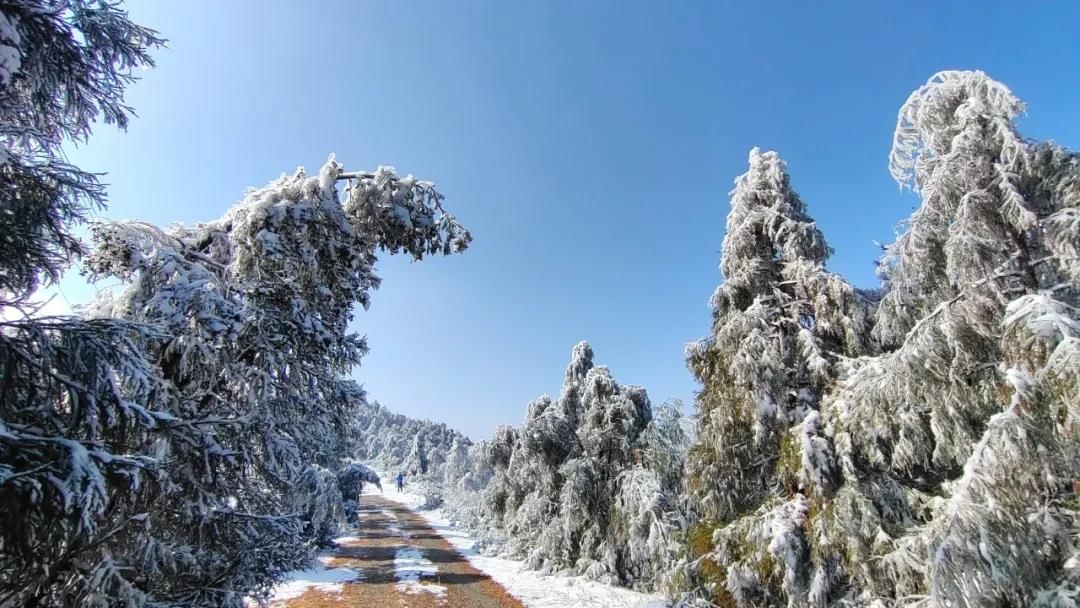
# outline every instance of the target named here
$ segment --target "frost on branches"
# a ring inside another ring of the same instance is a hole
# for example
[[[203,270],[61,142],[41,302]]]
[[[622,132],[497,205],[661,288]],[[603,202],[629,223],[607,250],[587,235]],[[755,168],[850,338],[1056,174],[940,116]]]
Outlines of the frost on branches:
[[[664,580],[674,555],[674,512],[669,493],[680,481],[679,455],[685,436],[677,406],[664,406],[662,419],[654,421],[652,408],[644,388],[616,383],[607,368],[594,366],[592,349],[585,342],[575,345],[559,399],[544,396],[529,404],[525,422],[519,429],[500,427],[491,440],[482,444],[488,473],[467,452],[455,457],[467,472],[467,479],[481,482],[491,477],[483,491],[483,507],[477,518],[483,527],[495,530],[487,539],[494,549],[525,560],[528,566],[547,572],[571,572],[609,583],[654,589]]]
[[[767,269],[782,266],[793,252],[813,265],[818,248],[766,244],[755,257],[727,244],[783,238],[798,231],[772,231],[765,220],[745,232],[739,205],[785,198],[786,179],[762,179],[779,171],[752,169],[737,185],[724,251],[725,282],[715,299],[714,336],[690,348],[690,365],[703,381],[698,420],[700,439],[689,460],[689,500],[703,519],[687,536],[690,600],[697,598],[737,606],[788,605],[1072,606],[1080,595],[1076,480],[1080,477],[1080,438],[1077,434],[1080,368],[1077,245],[1080,240],[1080,167],[1077,156],[1053,144],[1032,143],[1019,135],[1014,122],[1023,107],[1008,89],[980,72],[941,72],[916,91],[901,108],[889,166],[895,178],[921,195],[922,202],[882,260],[883,293],[877,310],[849,299],[821,300],[812,322],[791,323],[783,294],[801,282]],[[827,366],[815,366],[790,336],[805,330],[818,337]],[[815,315],[830,310],[834,321],[822,324]],[[770,216],[792,218],[793,205]],[[852,327],[845,340],[832,328]],[[756,287],[745,296],[746,275]],[[736,252],[746,265],[727,261]]]
[[[687,347],[688,366],[704,385],[698,396],[697,437],[687,461],[688,506],[695,522],[686,533],[689,555],[679,569],[691,586],[701,587],[715,598],[733,598],[742,603],[767,602],[781,594],[806,595],[809,586],[808,565],[825,573],[834,568],[828,555],[811,556],[803,530],[808,496],[825,496],[835,488],[838,470],[819,415],[823,397],[836,381],[838,359],[865,351],[873,300],[823,268],[830,250],[797,194],[791,188],[785,166],[775,152],[750,152],[750,170],[735,181],[720,267],[725,279],[712,298],[713,320],[711,335]]]
[[[414,255],[463,251],[470,236],[441,206],[441,195],[430,185],[382,168],[371,174],[346,174],[331,160],[315,178],[299,172],[251,193],[218,222],[166,230],[136,222],[104,223],[92,229],[98,246],[85,262],[91,275],[118,277],[126,287],[88,308],[86,318],[40,318],[27,303],[40,284],[54,281],[85,250],[72,230],[104,202],[104,190],[96,177],[64,162],[60,149],[65,140],[85,140],[95,119],[125,127],[130,111],[121,98],[133,68],[152,65],[148,52],[162,43],[155,33],[130,22],[116,4],[86,1],[12,1],[0,6],[0,322],[0,572],[0,605],[85,606],[240,606],[245,596],[263,597],[285,572],[306,565],[313,547],[326,539],[341,515],[341,493],[334,470],[355,449],[355,406],[365,395],[346,375],[365,350],[364,342],[346,330],[355,303],[366,304],[378,281],[372,269],[380,250]]]
[[[150,596],[151,583],[178,561],[191,555],[164,545],[153,536],[148,511],[166,507],[158,500],[173,484],[163,467],[163,446],[176,442],[212,451],[218,446],[205,430],[173,415],[175,396],[144,353],[142,344],[162,337],[158,329],[124,321],[38,317],[29,301],[38,287],[55,281],[84,248],[72,231],[92,212],[104,204],[104,190],[95,176],[65,162],[61,148],[66,140],[86,140],[96,118],[125,127],[130,113],[122,98],[134,68],[152,65],[149,51],[163,43],[153,31],[135,25],[112,2],[11,0],[0,5],[0,564],[0,605],[89,606],[177,605],[190,595],[167,585]]]
[[[149,355],[176,392],[175,414],[212,430],[222,449],[208,453],[189,445],[168,445],[170,469],[177,490],[170,513],[150,514],[149,523],[174,544],[206,553],[199,563],[227,563],[245,554],[257,576],[270,581],[280,572],[304,565],[313,543],[327,539],[330,520],[340,513],[341,496],[333,470],[355,453],[357,405],[364,402],[363,391],[345,376],[367,350],[363,339],[347,330],[356,303],[368,307],[371,290],[379,284],[373,268],[379,251],[405,251],[418,260],[426,254],[459,252],[467,246],[470,236],[441,206],[442,196],[429,184],[382,167],[371,174],[346,174],[333,157],[312,177],[302,170],[251,191],[219,220],[189,227],[176,225],[165,230],[135,221],[98,223],[92,230],[97,246],[86,262],[93,277],[115,276],[127,284],[117,296],[99,302],[95,314],[161,327],[166,337],[146,343]],[[216,576],[214,587],[228,589],[244,582],[221,578],[247,569],[234,567]],[[291,535],[279,536],[276,513],[299,513],[282,519],[292,527]],[[270,554],[259,550],[269,544],[276,548]],[[208,474],[191,474],[205,467]]]
[[[875,547],[861,534],[862,553],[873,558],[853,576],[865,593],[888,596],[894,593],[926,594],[934,605],[1004,606],[1029,603],[1076,582],[1064,565],[1070,557],[1075,516],[1078,443],[1071,421],[1076,402],[1060,372],[1075,367],[1076,263],[1065,241],[1076,242],[1080,232],[1064,237],[1059,219],[1074,213],[1078,205],[1076,157],[1053,145],[1029,143],[1017,133],[1014,119],[1023,106],[1008,89],[979,72],[943,72],[913,94],[901,110],[892,160],[893,175],[922,194],[923,203],[882,263],[887,290],[875,329],[885,346],[897,346],[881,356],[857,361],[835,395],[830,417],[836,424],[836,444],[853,499],[873,505],[878,531]]]
[[[381,404],[362,401],[355,405],[355,426],[351,457],[392,475],[402,473],[412,487],[426,498],[423,508],[435,508],[443,505],[444,501],[454,500],[453,513],[463,525],[475,510],[477,483],[486,483],[486,478],[479,481],[469,474],[482,463],[476,448],[468,437],[442,423],[416,419],[392,412]]]

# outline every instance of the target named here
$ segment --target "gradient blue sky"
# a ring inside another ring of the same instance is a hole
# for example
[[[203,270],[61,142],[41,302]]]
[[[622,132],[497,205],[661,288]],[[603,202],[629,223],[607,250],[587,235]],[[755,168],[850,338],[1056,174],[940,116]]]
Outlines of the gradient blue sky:
[[[385,283],[356,322],[373,349],[356,374],[374,398],[402,413],[446,422],[479,439],[501,424],[518,424],[530,398],[558,391],[572,344],[586,338],[619,382],[643,384],[657,403],[674,396],[691,403],[695,384],[683,365],[682,346],[708,329],[707,299],[720,280],[717,264],[732,179],[744,171],[751,146],[775,149],[787,160],[793,181],[837,253],[829,265],[862,286],[874,285],[875,242],[892,240],[892,226],[909,213],[915,200],[891,182],[885,165],[897,109],[911,91],[940,69],[979,68],[1009,85],[1030,107],[1022,125],[1026,135],[1080,147],[1080,47],[1076,35],[1080,3],[912,2],[517,2],[130,1],[133,18],[162,32],[171,43],[127,97],[140,115],[125,134],[101,126],[90,143],[70,152],[74,162],[109,175],[112,217],[137,217],[163,224],[216,218],[251,185],[261,185],[301,164],[315,170],[331,151],[351,170],[386,164],[439,184],[449,207],[474,232],[475,244],[465,255],[416,263],[386,256],[378,266]],[[63,294],[75,304],[89,296],[77,279],[67,279]]]

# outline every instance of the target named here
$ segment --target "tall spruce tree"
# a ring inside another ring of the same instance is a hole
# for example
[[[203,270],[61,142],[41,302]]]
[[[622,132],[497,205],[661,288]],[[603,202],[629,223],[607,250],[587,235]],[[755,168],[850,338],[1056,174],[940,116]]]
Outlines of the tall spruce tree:
[[[1077,240],[1077,157],[1054,145],[1029,143],[1018,134],[1014,120],[1024,106],[1006,87],[980,72],[941,72],[913,94],[901,109],[891,159],[892,175],[921,194],[922,203],[895,244],[889,248],[882,265],[887,288],[874,331],[889,352],[856,361],[828,407],[845,484],[820,522],[826,535],[845,548],[844,593],[864,601],[893,602],[904,596],[923,597],[935,606],[1066,605],[1077,598],[1075,481],[1077,477],[1076,388],[1078,322],[1075,247]]]
[[[890,162],[893,176],[922,195],[922,203],[881,262],[885,291],[870,332],[857,294],[833,278],[830,293],[853,293],[814,311],[832,310],[840,322],[794,322],[783,314],[794,282],[784,276],[785,252],[797,251],[815,269],[822,260],[819,249],[761,245],[760,240],[780,233],[763,220],[745,222],[759,201],[785,197],[786,179],[762,179],[781,171],[752,168],[733,193],[733,200],[750,210],[733,211],[725,246],[725,281],[715,299],[714,336],[689,348],[690,364],[704,384],[699,401],[699,440],[689,459],[689,504],[706,519],[688,536],[692,580],[717,602],[741,606],[907,605],[958,606],[1073,605],[1079,595],[1076,512],[1078,377],[1080,366],[1076,243],[1080,241],[1078,156],[1052,144],[1032,144],[1018,134],[1014,120],[1023,107],[1008,89],[979,72],[942,72],[916,91],[901,108]],[[848,339],[829,331],[818,342],[832,346],[824,383],[813,384],[813,359],[790,347],[792,331],[851,326]],[[757,251],[745,264],[728,263],[728,252]],[[786,407],[772,408],[777,393],[791,396]],[[801,399],[812,403],[797,425]]]
[[[811,560],[822,572],[832,569],[828,556],[811,554],[799,522],[806,516],[807,496],[828,495],[836,486],[838,470],[819,415],[823,395],[835,382],[838,358],[864,352],[873,302],[823,266],[831,250],[791,186],[785,166],[776,153],[754,149],[750,152],[748,172],[736,179],[720,261],[724,280],[712,298],[713,318],[711,335],[687,347],[688,366],[703,385],[697,399],[697,436],[687,462],[688,510],[697,522],[687,531],[691,562],[688,573],[693,586],[701,586],[708,601],[767,606],[785,596],[804,596],[809,592]]]
[[[574,346],[559,399],[543,396],[529,404],[522,428],[500,427],[486,447],[488,465],[495,471],[484,491],[485,511],[479,519],[490,528],[485,541],[511,556],[523,558],[530,567],[550,572],[567,571],[610,583],[655,589],[665,581],[674,555],[672,502],[665,492],[664,479],[676,474],[666,459],[656,467],[641,458],[650,446],[669,445],[680,451],[680,433],[665,426],[652,427],[652,408],[644,388],[616,383],[607,368],[594,365],[592,348],[585,341]]]
[[[163,337],[160,328],[113,319],[43,318],[25,315],[27,303],[38,287],[54,281],[85,249],[72,231],[105,202],[105,191],[95,176],[63,161],[62,144],[86,140],[96,119],[125,128],[132,111],[122,101],[134,69],[154,65],[148,52],[163,43],[156,33],[131,22],[116,3],[89,1],[14,1],[0,4],[0,232],[0,402],[0,605],[97,606],[190,605],[198,591],[181,578],[159,586],[160,581],[188,568],[186,553],[163,542],[148,515],[172,492],[175,482],[164,466],[170,445],[185,445],[211,456],[223,451],[210,430],[178,415],[176,393],[144,351],[145,345]]]

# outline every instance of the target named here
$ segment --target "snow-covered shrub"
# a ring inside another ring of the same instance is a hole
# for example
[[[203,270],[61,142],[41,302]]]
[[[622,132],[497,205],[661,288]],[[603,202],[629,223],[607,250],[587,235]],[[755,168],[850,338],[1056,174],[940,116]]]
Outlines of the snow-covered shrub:
[[[425,500],[418,506],[418,509],[424,511],[438,509],[445,505],[445,501],[437,486],[432,485],[426,488],[423,495]]]

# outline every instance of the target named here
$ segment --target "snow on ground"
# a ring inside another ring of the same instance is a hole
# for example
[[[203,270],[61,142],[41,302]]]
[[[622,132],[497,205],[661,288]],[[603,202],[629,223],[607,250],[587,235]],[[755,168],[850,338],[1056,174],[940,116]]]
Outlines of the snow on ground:
[[[382,480],[389,480],[384,486],[385,489],[381,491],[372,484],[365,484],[362,491],[362,495],[380,494],[389,499],[393,500],[414,511],[424,502],[424,496],[412,492],[411,487],[407,485],[404,492],[398,492],[393,482],[393,476],[380,472],[378,474]],[[390,513],[389,517],[394,517],[391,512],[385,512]]]
[[[397,525],[398,518],[394,512],[389,510],[382,510],[380,514],[391,522],[396,522],[387,524],[387,530],[391,533],[404,539],[409,539],[410,535]]]
[[[423,557],[421,551],[415,548],[403,548],[396,551],[394,562],[395,570],[395,577],[397,581],[396,589],[402,593],[415,594],[423,592],[430,593],[441,598],[446,596],[446,587],[421,580],[421,576],[435,576],[438,568],[429,560]]]
[[[577,576],[544,575],[532,570],[525,569],[522,562],[503,558],[480,555],[474,549],[475,541],[467,533],[451,528],[440,510],[419,512],[439,534],[443,536],[468,559],[473,566],[488,575],[529,608],[558,608],[581,607],[612,608],[666,608],[669,604],[663,596],[656,594],[648,594],[603,584]]]
[[[421,515],[437,532],[448,540],[474,567],[488,575],[529,608],[665,608],[670,605],[662,595],[636,592],[628,589],[606,585],[577,576],[545,575],[524,568],[523,562],[481,555],[474,550],[475,541],[465,532],[451,527],[441,510],[419,511],[418,507],[425,502],[424,496],[407,491],[399,493],[387,483],[387,490],[383,493],[386,498],[396,501]],[[372,492],[365,488],[364,493],[377,493],[377,489],[372,488]],[[392,477],[380,475],[384,480]]]
[[[309,589],[332,593],[342,592],[343,583],[362,579],[362,571],[352,568],[341,567],[337,568],[330,568],[326,565],[332,558],[328,556],[321,556],[319,560],[319,564],[311,569],[295,571],[288,574],[286,580],[273,588],[271,595],[271,604],[295,598],[302,595]],[[346,541],[349,537],[342,537],[336,541]]]

